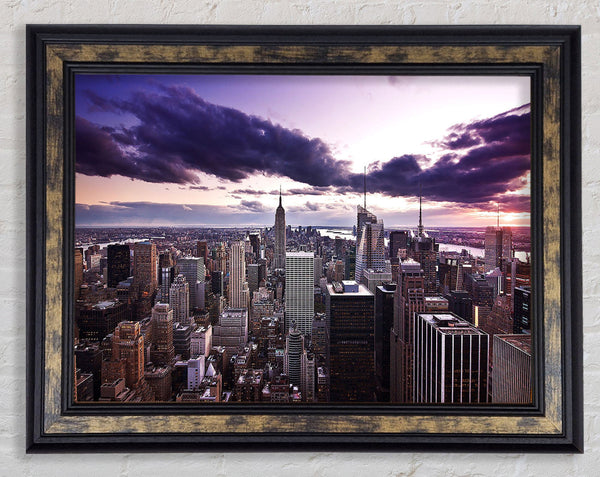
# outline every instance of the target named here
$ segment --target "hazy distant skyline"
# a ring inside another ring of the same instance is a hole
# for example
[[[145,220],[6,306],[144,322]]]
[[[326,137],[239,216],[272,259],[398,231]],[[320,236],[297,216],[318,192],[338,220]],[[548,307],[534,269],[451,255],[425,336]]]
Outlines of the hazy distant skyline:
[[[414,225],[418,219],[418,192],[422,185],[425,226],[480,226],[496,224],[496,203],[500,203],[503,225],[529,225],[530,140],[529,77],[293,76],[197,75],[76,75],[76,225],[273,225],[280,185],[288,224],[353,226],[356,219],[356,204],[362,204],[363,168],[367,166],[367,207],[390,225]]]

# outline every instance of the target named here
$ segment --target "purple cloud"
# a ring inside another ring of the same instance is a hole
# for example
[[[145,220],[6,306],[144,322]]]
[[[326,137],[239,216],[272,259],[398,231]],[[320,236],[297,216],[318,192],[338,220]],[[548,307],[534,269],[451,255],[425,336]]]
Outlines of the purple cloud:
[[[197,173],[201,171],[236,183],[256,173],[278,176],[287,176],[296,181],[318,186],[328,186],[332,175],[338,176],[348,170],[349,162],[334,159],[328,146],[319,139],[310,139],[297,130],[290,130],[264,119],[230,108],[215,105],[205,101],[189,88],[181,87],[162,88],[160,93],[137,92],[128,100],[106,100],[91,92],[86,93],[96,109],[131,114],[140,122],[132,127],[122,126],[118,129],[103,128],[81,118],[76,119],[76,140],[77,144],[76,169],[82,174],[105,176],[120,175],[150,182],[198,183]],[[111,154],[111,160],[103,162],[87,144],[102,142]]]
[[[287,129],[270,121],[230,108],[209,103],[187,87],[164,87],[153,93],[139,91],[126,100],[109,100],[89,91],[85,94],[95,110],[131,115],[136,119],[136,125],[115,127],[100,126],[80,117],[76,117],[76,169],[78,173],[107,177],[118,175],[150,182],[186,184],[203,191],[196,174],[203,172],[224,180],[237,182],[256,174],[277,177],[287,177],[311,187],[284,191],[284,195],[300,194],[317,196],[329,193],[363,193],[363,175],[350,172],[350,162],[335,159],[327,145],[320,139],[307,137],[301,131]],[[468,206],[507,201],[512,208],[528,210],[527,198],[516,199],[511,193],[521,187],[530,169],[530,119],[529,104],[490,118],[452,126],[445,137],[435,144],[447,153],[435,162],[426,156],[403,154],[383,163],[372,164],[367,175],[367,191],[395,197],[415,197],[421,189],[425,200],[452,202]],[[277,195],[279,190],[265,191],[238,189],[233,194],[260,196],[264,194]],[[257,209],[256,201],[246,201],[246,210]]]

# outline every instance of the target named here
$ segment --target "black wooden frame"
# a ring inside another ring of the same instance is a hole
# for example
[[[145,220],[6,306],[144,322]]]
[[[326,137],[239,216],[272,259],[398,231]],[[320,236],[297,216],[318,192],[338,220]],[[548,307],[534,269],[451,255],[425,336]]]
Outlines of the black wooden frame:
[[[424,450],[483,450],[583,452],[582,376],[580,110],[580,27],[573,26],[351,27],[33,26],[27,29],[27,452],[89,450],[193,450],[222,448],[257,450],[279,448],[305,450],[309,448]],[[157,72],[167,69],[179,72],[341,74],[518,74],[532,77],[532,224],[535,391],[532,406],[480,406],[314,405],[302,407],[228,404],[220,409],[181,404],[95,405],[72,404],[72,339],[74,211],[73,74],[84,71]],[[201,418],[212,419],[219,430],[211,433],[199,424]],[[185,48],[192,48],[202,59],[185,59]],[[178,431],[187,416],[195,422]]]

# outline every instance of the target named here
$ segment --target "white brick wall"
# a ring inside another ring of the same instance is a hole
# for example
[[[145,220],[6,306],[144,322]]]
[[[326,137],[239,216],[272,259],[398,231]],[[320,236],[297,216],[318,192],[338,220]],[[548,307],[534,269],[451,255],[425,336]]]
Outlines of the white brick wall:
[[[403,1],[381,0],[186,0],[98,0],[92,1],[62,0],[4,0],[0,6],[0,308],[0,364],[0,475],[21,476],[119,475],[125,477],[189,472],[215,476],[296,474],[321,476],[354,475],[392,476],[541,475],[548,476],[597,475],[600,462],[600,356],[597,343],[600,338],[600,252],[597,238],[600,233],[600,83],[600,5],[597,0],[482,0],[478,1],[408,0]],[[25,41],[25,23],[169,23],[254,24],[537,24],[583,24],[583,213],[585,373],[586,455],[479,454],[309,453],[255,453],[35,455],[24,455],[25,331]]]

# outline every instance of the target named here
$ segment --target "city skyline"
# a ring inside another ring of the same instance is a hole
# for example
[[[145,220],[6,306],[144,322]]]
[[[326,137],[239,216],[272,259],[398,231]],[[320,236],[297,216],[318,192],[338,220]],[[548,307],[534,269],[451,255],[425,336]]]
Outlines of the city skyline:
[[[423,195],[423,222],[429,227],[454,225],[483,226],[495,223],[499,203],[502,225],[529,225],[530,207],[529,180],[530,176],[529,79],[517,77],[425,77],[333,76],[157,75],[77,75],[76,80],[76,226],[271,225],[281,188],[288,224],[353,226],[356,203],[363,203],[363,173],[365,166],[369,209],[391,225],[417,223],[419,188]]]

